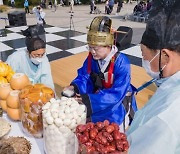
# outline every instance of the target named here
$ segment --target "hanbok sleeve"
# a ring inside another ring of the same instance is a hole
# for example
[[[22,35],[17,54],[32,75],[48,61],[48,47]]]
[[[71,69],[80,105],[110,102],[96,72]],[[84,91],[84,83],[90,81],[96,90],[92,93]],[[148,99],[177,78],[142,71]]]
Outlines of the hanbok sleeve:
[[[42,83],[53,89],[54,89],[54,85],[51,73],[50,71],[49,73],[45,75],[44,73],[41,77],[41,83]]]
[[[129,154],[173,154],[176,148],[176,141],[179,139],[175,136],[174,132],[167,123],[166,123],[160,118],[156,116],[144,124],[142,125],[136,130],[130,134],[128,136],[128,141],[130,145]]]
[[[54,85],[52,76],[50,64],[48,60],[44,62],[42,69],[42,74],[40,78],[40,82],[48,86],[53,89],[54,89]]]
[[[19,72],[20,68],[18,60],[14,55],[14,54],[10,55],[9,55],[6,61],[7,64],[10,65],[14,72]]]

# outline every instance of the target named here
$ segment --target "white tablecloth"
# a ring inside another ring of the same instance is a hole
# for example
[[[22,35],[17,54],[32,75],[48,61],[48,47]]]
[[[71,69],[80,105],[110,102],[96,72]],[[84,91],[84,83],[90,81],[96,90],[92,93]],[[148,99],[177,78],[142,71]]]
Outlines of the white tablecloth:
[[[24,133],[23,132],[21,126],[22,128],[21,123],[22,122],[16,122],[9,119],[6,113],[4,115],[3,113],[3,118],[4,118],[9,121],[9,122],[11,125],[11,130],[9,134],[8,135],[8,136],[12,136],[17,137],[17,136],[24,137],[28,140],[29,140],[32,146],[31,149],[31,154],[45,154],[44,149],[43,139],[42,138],[40,139],[28,136]]]

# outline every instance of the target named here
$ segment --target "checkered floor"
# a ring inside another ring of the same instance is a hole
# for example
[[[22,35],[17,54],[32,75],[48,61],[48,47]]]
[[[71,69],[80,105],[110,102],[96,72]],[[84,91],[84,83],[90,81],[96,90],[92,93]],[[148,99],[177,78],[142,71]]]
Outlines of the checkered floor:
[[[81,32],[75,31],[68,29],[46,25],[45,29],[46,33],[46,40],[47,44],[46,48],[47,54],[49,61],[51,61],[66,57],[75,54],[88,50],[86,48],[86,40],[87,34]],[[6,61],[7,57],[12,53],[20,49],[26,48],[25,45],[25,37],[22,35],[21,30],[25,30],[28,26],[22,26],[20,27],[6,28],[7,36],[5,37],[0,37],[0,59],[4,61]],[[141,57],[140,50],[139,46],[134,46],[132,47],[122,51],[123,53],[127,54],[130,60],[131,64],[135,64],[136,65],[141,66]]]

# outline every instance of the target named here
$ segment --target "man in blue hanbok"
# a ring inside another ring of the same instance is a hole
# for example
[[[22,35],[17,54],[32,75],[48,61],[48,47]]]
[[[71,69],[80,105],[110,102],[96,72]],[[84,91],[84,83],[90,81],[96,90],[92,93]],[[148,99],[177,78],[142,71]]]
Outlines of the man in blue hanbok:
[[[65,88],[64,91],[71,90],[75,91],[77,97],[79,97],[78,100],[85,104],[87,108],[87,116],[90,120],[94,122],[103,121],[107,119],[112,122],[115,122],[122,126],[121,132],[129,125],[133,118],[134,113],[137,109],[135,99],[133,95],[133,86],[131,85],[130,66],[128,59],[124,54],[120,53],[115,45],[113,45],[114,41],[114,36],[111,30],[111,26],[112,22],[110,18],[102,16],[94,18],[91,24],[87,35],[87,39],[89,51],[89,54],[82,67],[78,71],[78,76],[72,81],[71,85]]]
[[[165,0],[153,1],[153,3],[146,29],[143,35],[141,43],[141,47],[143,59],[143,66],[150,75],[154,78],[156,78],[157,82],[160,86],[144,108],[136,112],[134,119],[128,131],[127,130],[128,140],[130,145],[129,154],[180,154],[180,86],[180,19],[180,1],[178,0],[171,1]]]
[[[46,49],[45,51],[46,45],[46,43],[39,37],[34,37],[34,38],[28,35],[27,37],[26,35],[26,43],[27,49],[24,49],[16,51],[12,54],[9,56],[6,62],[10,65],[15,72],[20,73],[24,73],[28,76],[30,80],[33,84],[38,83],[42,83],[54,89],[54,85],[51,73],[51,69],[49,61],[46,55]]]

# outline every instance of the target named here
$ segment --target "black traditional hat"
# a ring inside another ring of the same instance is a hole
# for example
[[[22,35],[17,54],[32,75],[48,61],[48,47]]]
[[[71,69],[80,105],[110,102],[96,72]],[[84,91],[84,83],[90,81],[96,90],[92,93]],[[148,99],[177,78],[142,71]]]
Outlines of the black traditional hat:
[[[150,9],[149,19],[147,23],[146,29],[142,37],[142,39],[141,43],[152,49],[172,48],[180,44],[180,0],[153,0],[152,7],[151,11]]]

